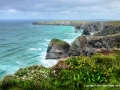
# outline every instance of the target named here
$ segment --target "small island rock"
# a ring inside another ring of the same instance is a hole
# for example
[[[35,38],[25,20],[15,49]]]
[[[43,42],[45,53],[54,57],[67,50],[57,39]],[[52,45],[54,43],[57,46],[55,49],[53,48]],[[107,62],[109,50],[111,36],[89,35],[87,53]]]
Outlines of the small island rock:
[[[68,57],[68,53],[70,48],[70,45],[66,42],[59,39],[52,39],[49,44],[48,47],[47,52],[46,59],[55,59]]]

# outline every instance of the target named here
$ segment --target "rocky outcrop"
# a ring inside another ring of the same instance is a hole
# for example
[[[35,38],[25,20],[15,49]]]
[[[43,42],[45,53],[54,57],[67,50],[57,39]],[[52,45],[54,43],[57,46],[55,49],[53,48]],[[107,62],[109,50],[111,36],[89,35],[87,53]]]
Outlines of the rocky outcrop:
[[[52,39],[49,44],[48,47],[47,52],[46,59],[56,59],[61,58],[68,57],[68,52],[70,48],[70,46],[67,42],[57,39]]]
[[[75,29],[80,30],[82,29],[83,31],[82,35],[89,36],[92,34],[90,33],[94,33],[94,36],[102,36],[115,34],[120,33],[120,21],[112,21],[114,22],[110,21],[106,22],[104,21],[100,21],[102,22],[86,22],[82,24],[75,26]]]
[[[93,55],[93,54],[95,50],[91,47],[88,45],[88,41],[86,37],[87,36],[80,36],[76,38],[76,39],[72,44],[69,51],[69,56],[75,56],[84,55],[88,56]]]
[[[57,20],[53,21],[43,21],[31,23],[34,25],[61,25],[70,26],[74,26],[75,32],[80,31],[78,30],[83,30],[83,31],[82,35],[87,36],[93,35],[90,33],[94,33],[95,36],[102,36],[116,34],[120,32],[120,21],[83,21],[77,20],[79,21],[75,20],[77,21],[73,20]]]
[[[120,26],[109,25],[105,25],[107,26],[104,26],[103,30],[99,32],[94,34],[94,36],[102,36],[115,34],[120,33]]]
[[[101,49],[108,50],[114,47],[116,47],[120,48],[120,34],[113,34],[115,35],[103,36],[80,36],[76,38],[74,42],[73,42],[71,46],[66,42],[58,39],[52,39],[49,44],[47,51],[46,59],[53,59],[64,58],[70,56],[77,56],[82,55],[87,56],[91,56],[95,53],[97,49]]]
[[[80,24],[76,26],[75,25],[75,30],[83,30],[82,36],[83,35],[88,36],[90,36],[92,31],[93,32],[101,31],[101,26],[102,26],[101,22],[85,22],[81,24]]]
[[[83,35],[88,35],[86,36],[90,35],[91,32],[101,31],[100,30],[99,26],[100,28],[100,23],[98,22],[93,23],[87,24],[82,27],[83,31]]]
[[[72,44],[69,51],[69,56],[75,56],[82,55],[89,56],[93,55],[96,51],[96,49],[100,49],[101,48],[107,50],[112,49],[110,48],[116,47],[116,46],[120,48],[120,34],[116,35],[106,36],[80,36],[76,38],[76,39]]]
[[[61,20],[59,21],[43,21],[31,23],[34,25],[59,25],[70,26],[74,25],[70,22],[72,21],[62,20],[64,21]]]

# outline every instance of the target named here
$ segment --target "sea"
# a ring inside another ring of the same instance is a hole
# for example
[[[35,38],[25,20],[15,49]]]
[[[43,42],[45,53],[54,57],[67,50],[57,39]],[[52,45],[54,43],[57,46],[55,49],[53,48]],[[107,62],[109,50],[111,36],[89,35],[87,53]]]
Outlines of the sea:
[[[69,43],[70,45],[75,39],[75,38],[81,35],[82,31],[75,33],[74,26],[66,26],[48,25],[32,25],[32,23],[38,21],[43,21],[41,20],[0,20],[0,79],[1,79],[5,76],[10,74],[10,75],[15,73],[15,72],[21,68],[23,68],[35,65],[42,65],[46,67],[50,67],[54,65],[54,64],[58,62],[58,60],[54,59],[48,59],[46,60],[45,58],[48,45],[51,39],[56,38],[63,40]]]

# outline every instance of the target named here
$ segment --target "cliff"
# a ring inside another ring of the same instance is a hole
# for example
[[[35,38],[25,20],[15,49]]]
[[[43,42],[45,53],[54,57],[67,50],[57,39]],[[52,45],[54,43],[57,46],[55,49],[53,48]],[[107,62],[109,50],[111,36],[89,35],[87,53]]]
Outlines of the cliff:
[[[54,48],[55,46],[53,45],[50,47],[50,44],[48,47],[49,53],[47,50],[47,57],[46,55],[47,59],[49,59],[54,58],[53,53],[54,53],[55,56],[56,54],[56,58],[62,58],[70,56],[78,56],[82,55],[87,56],[91,56],[99,49],[109,50],[115,47],[120,48],[120,34],[113,34],[115,35],[100,36],[81,36],[77,37],[73,43],[72,43],[70,47],[68,46],[70,45],[65,44],[67,45],[66,48],[62,48],[62,50],[61,53],[58,54],[55,49],[52,49],[52,53],[51,51],[52,54],[50,54],[50,52],[49,48],[50,48]],[[65,51],[64,54],[62,51]],[[49,58],[48,56],[49,54]]]
[[[120,32],[120,21],[89,21],[75,20],[57,20],[53,21],[43,21],[31,23],[34,25],[59,25],[70,26],[74,26],[76,32],[80,30],[84,30],[83,31],[82,35],[88,36],[92,35],[99,36],[103,36],[107,35],[116,34]]]

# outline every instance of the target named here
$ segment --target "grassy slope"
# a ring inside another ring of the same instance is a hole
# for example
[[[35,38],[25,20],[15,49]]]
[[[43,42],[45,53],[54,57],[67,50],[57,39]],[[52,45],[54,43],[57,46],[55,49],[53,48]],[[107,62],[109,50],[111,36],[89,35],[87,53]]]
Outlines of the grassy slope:
[[[120,79],[119,77],[120,73],[120,50],[116,50],[108,51],[102,50],[100,51],[91,57],[87,57],[81,56],[71,57],[67,58],[64,60],[59,61],[56,65],[51,68],[46,68],[42,66],[34,66],[21,69],[13,75],[6,76],[0,83],[0,90],[83,90],[81,89],[90,90],[108,90],[111,88],[109,87],[84,87],[84,85],[92,85],[97,84],[102,85],[100,84],[107,85],[120,85]],[[120,88],[120,86],[119,87],[119,88],[112,87],[111,86],[112,90],[116,90]]]

